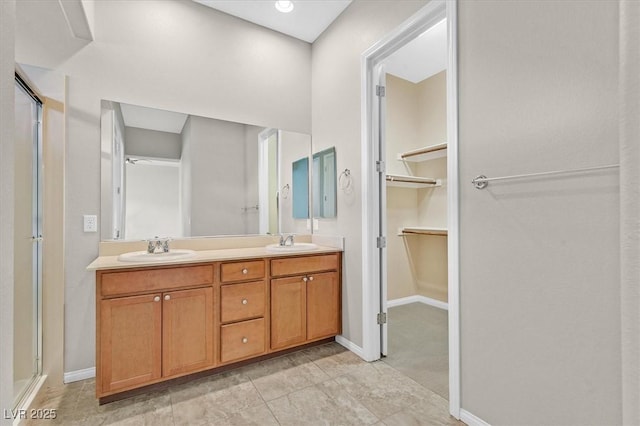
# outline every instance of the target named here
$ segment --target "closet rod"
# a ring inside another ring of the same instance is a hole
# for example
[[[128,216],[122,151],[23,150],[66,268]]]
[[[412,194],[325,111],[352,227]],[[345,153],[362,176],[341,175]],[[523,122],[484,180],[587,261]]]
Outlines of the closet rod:
[[[567,174],[591,171],[603,170],[607,169],[618,168],[620,164],[613,164],[609,165],[592,167],[566,170],[542,172],[527,174],[488,178],[484,175],[479,175],[470,182],[478,189],[485,189],[490,181],[494,181],[516,179],[534,177],[546,176],[563,174]]]

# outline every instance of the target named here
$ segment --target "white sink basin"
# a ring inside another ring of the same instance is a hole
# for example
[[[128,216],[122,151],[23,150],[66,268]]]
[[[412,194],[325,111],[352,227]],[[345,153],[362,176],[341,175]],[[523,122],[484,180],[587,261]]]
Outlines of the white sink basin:
[[[186,249],[173,249],[166,253],[149,253],[146,251],[142,251],[130,252],[119,255],[117,259],[118,261],[131,262],[161,262],[189,258],[195,256],[195,251]]]
[[[311,243],[295,243],[292,245],[287,245],[283,246],[276,244],[267,245],[266,248],[267,251],[276,252],[293,252],[310,250],[314,250],[318,248],[317,244]]]

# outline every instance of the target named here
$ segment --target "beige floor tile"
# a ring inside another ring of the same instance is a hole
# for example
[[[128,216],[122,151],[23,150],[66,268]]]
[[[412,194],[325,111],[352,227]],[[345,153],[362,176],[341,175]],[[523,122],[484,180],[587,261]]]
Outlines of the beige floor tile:
[[[340,346],[343,349],[336,348],[337,344],[324,345],[316,352],[309,351],[307,353],[316,365],[329,376],[333,378],[343,375],[356,372],[366,367],[368,363],[364,361],[356,355]]]
[[[254,385],[246,375],[232,372],[200,380],[195,383],[189,383],[171,389],[171,395],[174,423],[178,425],[195,425],[216,424],[223,419],[236,418],[236,415],[254,407],[264,406],[264,402]]]
[[[366,367],[336,378],[336,382],[345,388],[348,393],[380,418],[385,418],[411,406],[430,399],[435,394],[382,362],[367,363]]]
[[[331,378],[325,373],[305,355],[300,353],[296,353],[262,362],[246,370],[246,372],[266,402],[280,397],[289,393],[324,381]]]
[[[377,423],[379,419],[355,399],[351,397],[339,388],[338,384],[333,381],[329,381],[291,393],[268,403],[269,407],[281,425],[367,425]]]
[[[215,423],[209,423],[218,426],[277,426],[279,425],[272,413],[264,402],[262,405],[251,407],[229,415],[215,419]]]
[[[448,402],[438,395],[435,395],[428,400],[419,403],[407,408],[384,419],[383,423],[388,426],[464,426],[464,424],[449,415]]]
[[[58,418],[54,420],[24,422],[23,425],[119,425],[187,426],[210,425],[337,425],[461,425],[448,416],[448,402],[384,362],[367,363],[338,344],[331,343],[205,378],[157,392],[150,393],[100,406],[95,396],[95,380],[89,380],[41,391],[33,407],[57,409]]]

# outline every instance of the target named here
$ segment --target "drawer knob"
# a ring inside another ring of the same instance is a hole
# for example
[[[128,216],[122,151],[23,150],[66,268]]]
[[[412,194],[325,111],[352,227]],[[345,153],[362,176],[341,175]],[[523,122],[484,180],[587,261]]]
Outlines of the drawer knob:
[[[168,294],[164,296],[164,300],[167,301],[169,301],[171,297],[170,298],[170,294],[169,296]]]
[[[242,299],[242,302],[240,302],[244,305],[247,305],[248,304],[248,300],[246,299]]]
[[[244,275],[248,274],[248,270],[247,268],[243,268],[242,270],[242,274],[246,274]]]
[[[311,275],[308,279],[310,280],[308,281],[313,281],[314,277],[312,276]]]
[[[154,298],[154,302],[159,302],[161,298],[159,297],[161,296],[155,296]]]
[[[247,337],[243,337],[242,339],[242,343],[244,344],[248,343],[248,339]]]
[[[302,279],[305,283],[306,281],[307,283],[308,279],[307,277],[303,277]]]

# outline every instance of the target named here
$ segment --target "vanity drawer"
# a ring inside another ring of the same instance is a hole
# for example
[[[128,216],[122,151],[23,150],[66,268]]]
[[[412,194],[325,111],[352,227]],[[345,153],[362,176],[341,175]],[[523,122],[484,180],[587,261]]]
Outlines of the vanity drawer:
[[[182,288],[213,284],[213,265],[200,265],[196,266],[189,266],[130,271],[112,272],[102,273],[99,275],[101,284],[101,296],[106,297],[137,293],[147,293],[170,289],[172,290]]]
[[[303,274],[320,271],[337,270],[339,265],[339,253],[333,254],[290,258],[272,259],[271,262],[271,276],[279,276]]]
[[[262,260],[258,260],[254,261],[247,261],[228,263],[223,263],[221,266],[221,282],[228,282],[254,280],[264,278],[265,274],[265,262]]]
[[[221,326],[221,362],[224,363],[245,358],[252,356],[259,355],[265,352],[265,320],[261,318],[252,320]]]
[[[221,322],[224,323],[237,321],[264,316],[266,295],[265,285],[264,281],[236,284],[230,284],[221,286]]]

